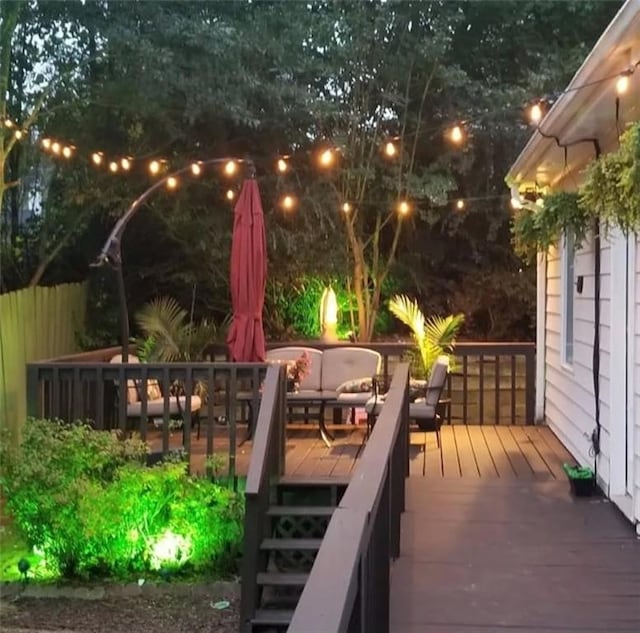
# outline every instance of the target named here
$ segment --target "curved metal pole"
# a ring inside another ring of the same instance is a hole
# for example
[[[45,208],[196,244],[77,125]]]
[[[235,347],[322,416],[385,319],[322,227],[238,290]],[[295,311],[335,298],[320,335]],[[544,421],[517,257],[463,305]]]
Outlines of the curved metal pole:
[[[129,325],[128,312],[122,265],[122,253],[121,244],[124,231],[130,220],[144,202],[157,190],[164,185],[169,178],[177,176],[191,170],[192,164],[181,169],[165,175],[146,190],[133,202],[119,219],[109,235],[96,261],[91,266],[98,267],[108,263],[113,267],[118,276],[118,291],[121,315],[122,363],[128,363],[129,331]],[[253,161],[249,159],[239,159],[228,157],[204,160],[196,162],[199,166],[203,166],[232,161],[245,164],[247,175],[250,179],[255,177],[255,167]]]

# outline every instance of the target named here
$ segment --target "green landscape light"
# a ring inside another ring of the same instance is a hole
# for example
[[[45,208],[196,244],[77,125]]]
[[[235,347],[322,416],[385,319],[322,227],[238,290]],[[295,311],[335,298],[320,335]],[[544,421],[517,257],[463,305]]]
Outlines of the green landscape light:
[[[171,530],[167,528],[152,545],[150,549],[150,564],[152,569],[158,570],[165,565],[176,566],[181,566],[185,564],[191,556],[192,546],[191,539],[175,533]]]

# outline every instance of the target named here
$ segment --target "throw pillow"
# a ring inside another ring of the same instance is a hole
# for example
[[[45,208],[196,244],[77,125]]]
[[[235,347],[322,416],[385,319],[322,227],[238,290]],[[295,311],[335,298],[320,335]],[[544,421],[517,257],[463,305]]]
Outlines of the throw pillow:
[[[372,391],[372,378],[358,378],[350,380],[344,382],[337,387],[336,391],[338,394],[343,393],[364,393]]]

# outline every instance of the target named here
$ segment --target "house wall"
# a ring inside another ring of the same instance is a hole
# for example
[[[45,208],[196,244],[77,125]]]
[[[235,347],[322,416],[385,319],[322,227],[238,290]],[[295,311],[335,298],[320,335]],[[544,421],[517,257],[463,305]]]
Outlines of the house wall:
[[[634,517],[638,523],[637,530],[640,535],[640,237],[636,237],[635,252],[635,272],[633,284],[635,298],[634,302],[635,306],[635,329],[633,345],[634,357],[633,384],[633,397],[632,395],[634,422]]]

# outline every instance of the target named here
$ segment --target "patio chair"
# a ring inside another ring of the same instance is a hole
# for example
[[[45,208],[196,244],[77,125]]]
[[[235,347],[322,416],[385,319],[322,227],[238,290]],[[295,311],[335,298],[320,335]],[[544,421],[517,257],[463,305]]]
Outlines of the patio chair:
[[[418,398],[409,404],[409,418],[420,431],[424,433],[423,452],[423,476],[426,471],[427,432],[435,432],[442,463],[442,454],[440,433],[441,421],[440,409],[439,405],[442,392],[446,383],[449,366],[449,360],[447,356],[440,356],[433,366],[429,380],[423,390],[424,396]],[[366,405],[368,433],[373,426],[384,404],[384,394],[379,394],[376,388],[374,394],[369,400]]]
[[[164,415],[164,403],[165,399],[157,380],[149,378],[147,382],[147,417],[157,428],[162,426]],[[127,418],[139,419],[142,414],[142,402],[140,390],[142,381],[127,379],[127,403],[126,412]],[[184,422],[184,412],[186,405],[186,395],[172,393],[169,398],[169,415],[171,419],[179,420],[180,424]],[[192,424],[197,428],[197,438],[200,438],[200,411],[202,404],[201,398],[195,394],[191,396],[190,403]],[[141,363],[135,355],[128,354],[128,362],[134,364]],[[122,357],[120,353],[111,358],[110,363],[122,363]]]

